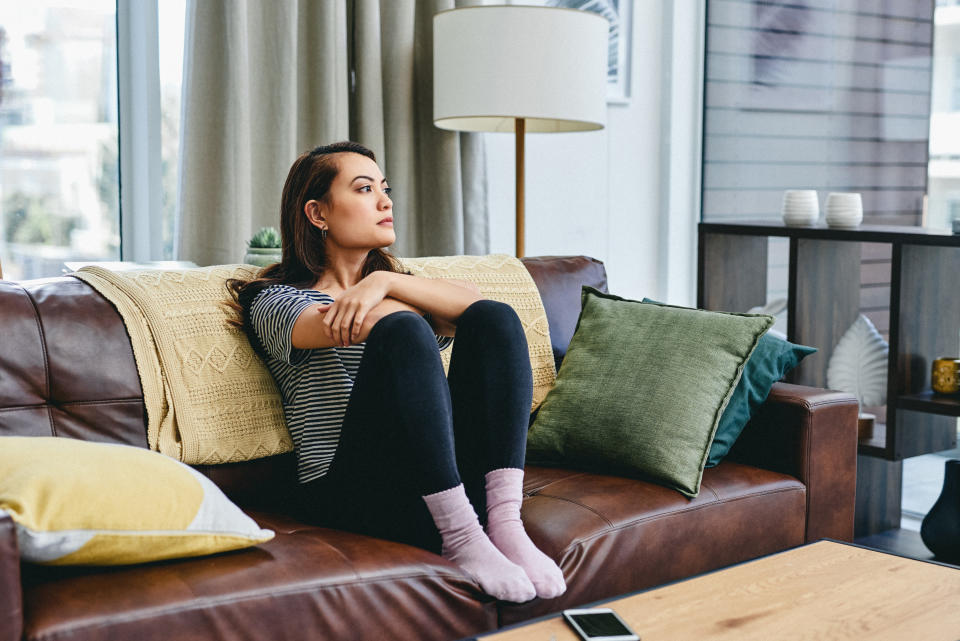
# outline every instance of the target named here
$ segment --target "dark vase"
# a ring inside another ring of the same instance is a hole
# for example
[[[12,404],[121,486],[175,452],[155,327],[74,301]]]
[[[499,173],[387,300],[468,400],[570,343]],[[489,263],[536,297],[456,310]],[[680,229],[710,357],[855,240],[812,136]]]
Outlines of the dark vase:
[[[946,462],[943,486],[940,496],[923,520],[920,533],[924,543],[935,555],[936,559],[955,564],[960,562],[960,460],[953,459]]]

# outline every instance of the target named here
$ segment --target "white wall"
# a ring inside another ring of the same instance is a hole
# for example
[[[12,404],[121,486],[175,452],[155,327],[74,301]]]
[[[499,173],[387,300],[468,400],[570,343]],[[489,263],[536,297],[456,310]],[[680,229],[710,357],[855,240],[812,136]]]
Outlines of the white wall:
[[[584,254],[605,262],[611,292],[630,298],[648,296],[678,304],[694,304],[695,210],[699,201],[700,59],[702,1],[642,0],[634,2],[629,103],[608,105],[607,128],[593,132],[526,135],[526,256]],[[486,134],[491,222],[491,253],[514,253],[514,138],[512,134]]]

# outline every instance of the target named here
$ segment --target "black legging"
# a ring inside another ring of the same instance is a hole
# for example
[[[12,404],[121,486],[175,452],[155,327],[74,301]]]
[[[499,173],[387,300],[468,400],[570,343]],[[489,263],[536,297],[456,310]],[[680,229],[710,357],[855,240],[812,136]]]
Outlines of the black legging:
[[[339,444],[331,466],[326,476],[301,486],[304,517],[316,523],[440,550],[440,539],[422,497],[462,483],[482,522],[485,517],[484,475],[495,468],[523,468],[532,389],[532,377],[525,334],[521,323],[510,305],[483,299],[467,308],[458,321],[448,375],[445,379],[435,335],[425,319],[412,312],[396,312],[381,319],[370,331],[342,425]]]

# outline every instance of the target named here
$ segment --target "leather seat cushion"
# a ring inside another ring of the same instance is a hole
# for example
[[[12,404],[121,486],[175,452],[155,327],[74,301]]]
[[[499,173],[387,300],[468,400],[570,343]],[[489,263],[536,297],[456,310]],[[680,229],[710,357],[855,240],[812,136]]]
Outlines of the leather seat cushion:
[[[527,466],[522,517],[530,537],[547,555],[559,562],[568,583],[567,593],[554,600],[501,605],[501,625],[518,622],[569,607],[662,584],[803,544],[806,506],[805,486],[793,477],[735,463],[727,462],[705,470],[699,496],[691,501],[672,489],[644,481],[567,470]]]
[[[394,638],[443,639],[458,638],[494,629],[497,625],[495,602],[478,591],[477,585],[444,559],[418,548],[328,529],[303,525],[287,517],[262,513],[250,513],[258,523],[277,532],[276,538],[255,548],[208,557],[117,568],[54,568],[25,566],[24,587],[25,639],[72,639],[135,638],[141,641],[152,639],[231,639],[265,635],[251,632],[269,625],[271,638],[382,638],[386,631]]]

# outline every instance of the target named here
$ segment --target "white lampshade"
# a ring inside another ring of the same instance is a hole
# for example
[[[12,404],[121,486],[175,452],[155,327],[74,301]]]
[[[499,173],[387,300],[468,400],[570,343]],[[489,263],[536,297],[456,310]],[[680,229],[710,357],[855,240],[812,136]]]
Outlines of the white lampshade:
[[[447,130],[514,132],[516,118],[525,118],[527,132],[555,132],[603,129],[606,118],[606,89],[609,22],[597,13],[569,9],[527,6],[478,6],[440,12],[434,16],[434,124]]]

